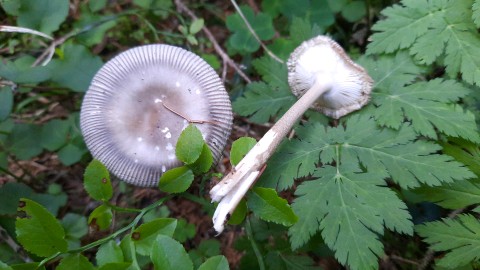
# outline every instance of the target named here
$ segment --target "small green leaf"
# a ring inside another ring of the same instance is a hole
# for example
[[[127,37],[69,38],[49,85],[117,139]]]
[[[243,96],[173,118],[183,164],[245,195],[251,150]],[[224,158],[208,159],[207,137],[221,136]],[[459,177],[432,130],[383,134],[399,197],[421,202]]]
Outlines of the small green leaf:
[[[169,270],[176,270],[180,269],[185,270],[193,269],[193,264],[191,260],[186,252],[184,248],[181,244],[170,237],[163,235],[158,235],[151,249],[150,257],[156,269]]]
[[[93,12],[96,12],[101,10],[106,7],[107,3],[107,0],[97,0],[93,1],[90,1],[88,2],[90,10]]]
[[[147,256],[150,252],[151,248],[155,241],[158,235],[166,235],[172,237],[174,233],[177,224],[177,220],[172,218],[159,218],[146,223],[141,225],[133,231],[132,240],[136,246],[136,250],[139,254]]]
[[[90,196],[91,197],[96,200],[107,201],[112,197],[113,191],[108,170],[106,168],[100,161],[93,159],[87,167],[84,174],[84,185],[85,189]]]
[[[59,160],[66,166],[69,166],[80,161],[83,156],[86,152],[86,150],[77,146],[77,145],[70,143],[69,143],[63,147],[57,152]]]
[[[349,3],[342,9],[342,15],[347,21],[351,22],[355,22],[359,20],[365,16],[366,14],[366,3],[363,1],[353,1]]]
[[[230,161],[233,166],[237,165],[243,158],[253,147],[256,143],[257,142],[254,138],[248,137],[242,137],[233,142],[230,153]]]
[[[110,263],[119,263],[124,262],[124,257],[121,249],[116,243],[114,240],[111,240],[106,243],[102,245],[101,245],[96,254],[96,258],[97,264],[98,266],[102,266],[107,264]]]
[[[204,142],[202,134],[198,128],[191,124],[184,129],[178,139],[176,146],[176,155],[179,160],[187,164],[191,164],[195,162],[200,156],[202,152],[203,148]]]
[[[185,219],[181,218],[182,219],[178,219],[177,226],[175,230],[173,238],[178,241],[183,243],[189,239],[191,239],[195,236],[196,232],[196,228],[194,224],[188,223]]]
[[[211,167],[213,163],[213,157],[210,149],[206,143],[204,143],[201,155],[200,156],[193,164],[188,165],[189,168],[193,170],[196,174],[206,173]]]
[[[42,151],[42,147],[38,139],[41,134],[41,127],[38,125],[30,124],[26,124],[18,123],[20,124],[15,124],[13,129],[8,138],[8,146],[12,154],[14,154],[18,159],[23,160],[31,159],[35,156],[39,155]]]
[[[89,226],[95,229],[96,230],[103,230],[109,227],[112,221],[113,214],[112,213],[111,208],[107,206],[102,204],[93,211],[90,215],[88,221]]]
[[[203,28],[204,24],[204,19],[201,18],[199,19],[194,20],[190,26],[189,32],[191,33],[189,34],[195,34],[197,33]]]
[[[69,0],[38,0],[34,1],[26,0],[18,0],[20,3],[20,7],[18,10],[18,15],[17,22],[18,26],[36,29],[47,34],[49,34],[59,29],[60,25],[67,17],[69,8]]]
[[[332,11],[337,12],[339,12],[347,5],[348,1],[346,0],[327,0],[328,3]]]
[[[0,262],[0,270],[12,270],[14,269],[5,263],[1,261]]]
[[[292,209],[286,200],[278,196],[277,192],[274,189],[258,187],[253,189],[248,198],[247,202],[249,207],[257,216],[266,221],[277,223],[286,226],[290,226],[297,222],[298,218],[294,213]]]
[[[159,185],[159,189],[165,192],[174,193],[180,193],[186,191],[190,186],[194,179],[194,175],[192,171],[186,166],[174,168],[165,172],[160,178]]]
[[[13,106],[13,95],[12,90],[6,87],[2,87],[1,89],[0,87],[0,121],[2,121],[7,118],[10,114],[12,110]]]
[[[230,217],[228,221],[228,224],[235,225],[237,225],[243,222],[246,216],[247,212],[247,204],[245,199],[242,199],[239,203]]]
[[[54,119],[42,125],[41,138],[40,137],[42,147],[50,151],[54,151],[57,150],[66,144],[68,135],[70,129],[70,125],[69,121],[56,119]]]
[[[199,270],[226,270],[230,269],[228,263],[227,259],[222,255],[217,255],[206,260],[198,269]]]
[[[82,215],[71,213],[67,213],[61,221],[61,223],[65,231],[66,237],[65,237],[68,243],[68,248],[71,249],[79,248],[81,244],[80,239],[86,235],[88,231],[87,218]]]
[[[100,68],[103,64],[101,58],[92,54],[87,48],[82,45],[67,43],[60,52],[63,52],[64,57],[60,59],[54,59],[46,66],[50,69],[52,76],[52,80],[60,85],[71,89],[78,92],[85,92],[87,89],[94,75]]]
[[[67,249],[67,242],[65,239],[65,233],[59,221],[46,209],[41,205],[29,199],[22,198],[19,203],[18,211],[22,214],[17,219],[15,223],[16,229],[17,239],[27,251],[42,257],[47,257],[58,252],[65,252]]]
[[[60,270],[70,270],[74,269],[83,270],[94,270],[95,268],[87,258],[79,253],[71,255],[68,255],[61,260],[57,268],[55,269]]]
[[[2,61],[2,65],[0,65],[0,77],[7,79],[16,83],[35,83],[42,82],[48,80],[51,76],[50,71],[48,68],[41,66],[35,67],[31,67],[35,60],[35,58],[28,56],[22,56],[14,61],[8,61],[4,59]]]

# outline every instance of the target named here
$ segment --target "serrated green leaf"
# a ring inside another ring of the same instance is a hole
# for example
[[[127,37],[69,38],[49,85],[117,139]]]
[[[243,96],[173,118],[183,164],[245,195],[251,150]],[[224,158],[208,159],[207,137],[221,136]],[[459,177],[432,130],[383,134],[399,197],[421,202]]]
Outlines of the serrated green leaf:
[[[190,26],[189,31],[191,34],[195,34],[197,33],[203,28],[204,24],[204,19],[200,18],[193,21]]]
[[[159,189],[165,192],[174,193],[180,193],[186,191],[190,186],[194,179],[194,174],[189,168],[185,166],[175,168],[171,169],[162,174],[159,181]]]
[[[218,256],[211,257],[206,260],[198,269],[199,270],[226,270],[230,269],[229,266],[227,259],[222,255],[216,255]]]
[[[471,215],[463,214],[454,219],[444,219],[441,221],[430,222],[425,224],[416,226],[416,230],[419,235],[425,238],[424,241],[428,243],[433,250],[438,251],[449,251],[446,255],[437,261],[437,266],[446,267],[452,269],[465,265],[472,261],[480,262],[480,223],[478,219]]]
[[[173,270],[184,269],[186,270],[193,269],[193,264],[189,257],[184,248],[181,244],[170,237],[163,235],[158,235],[151,249],[150,257],[156,269],[169,270]]]
[[[11,153],[15,155],[18,159],[22,160],[26,160],[38,155],[42,152],[42,147],[38,139],[41,134],[41,126],[32,124],[27,124],[19,123],[14,125],[14,127],[8,138],[8,147]]]
[[[283,92],[290,92],[287,78],[288,74],[287,68],[285,64],[282,64],[276,61],[273,58],[266,56],[260,58],[253,61],[252,64],[256,70],[262,77],[263,80],[269,84],[273,88],[277,89],[277,88]]]
[[[291,226],[297,222],[298,218],[295,214],[290,206],[286,200],[278,196],[277,192],[273,189],[259,187],[255,187],[249,195],[247,202],[249,209],[253,211],[253,213],[263,220],[276,223],[281,224],[285,226]]]
[[[55,151],[62,147],[67,141],[67,136],[69,135],[70,125],[69,121],[57,119],[54,119],[42,125],[41,136],[40,138],[42,147],[50,151]]]
[[[384,225],[389,229],[408,234],[413,234],[413,224],[405,204],[397,197],[395,193],[386,187],[383,179],[386,175],[376,171],[363,173],[354,165],[342,161],[342,165],[336,167],[326,166],[318,170],[314,176],[320,179],[305,182],[297,188],[296,195],[301,197],[296,199],[292,206],[300,220],[289,229],[290,240],[294,249],[299,248],[314,234],[320,230],[325,243],[335,252],[335,256],[340,263],[347,265],[352,269],[367,269],[376,268],[378,263],[378,256],[383,255],[383,246],[377,235],[383,235]]]
[[[121,249],[116,243],[114,240],[111,240],[101,245],[98,250],[95,257],[96,259],[97,265],[100,266],[100,267],[109,263],[119,263],[124,262],[124,257]]]
[[[96,200],[103,201],[107,201],[111,198],[113,194],[113,190],[110,179],[110,175],[106,167],[99,161],[94,159],[90,163],[85,170],[84,177],[84,187],[87,192],[89,196]]]
[[[29,199],[21,198],[18,209],[23,216],[18,217],[15,223],[17,239],[25,249],[32,253],[42,257],[47,257],[58,252],[65,252],[67,249],[67,242],[65,239],[65,233],[59,221],[46,209],[41,205]]]
[[[213,163],[213,156],[211,151],[209,147],[205,142],[203,145],[202,151],[198,159],[193,163],[187,166],[191,169],[192,169],[195,174],[199,174],[208,172],[211,167]]]
[[[287,111],[296,100],[292,93],[279,89],[274,89],[262,82],[253,82],[248,85],[243,97],[237,98],[233,103],[233,108],[236,113],[243,116],[250,116],[249,118],[252,122],[259,123],[264,123],[269,121],[270,117],[276,116],[280,117],[283,113]]]
[[[371,54],[376,53],[390,53],[400,49],[408,49],[410,54],[414,56],[417,61],[424,64],[430,64],[442,57],[448,75],[455,78],[459,73],[465,81],[472,84],[480,84],[480,53],[477,49],[480,45],[480,39],[477,33],[477,28],[473,21],[467,18],[472,18],[472,1],[451,1],[445,0],[431,1],[423,0],[419,1],[411,0],[403,0],[400,5],[394,5],[383,10],[381,14],[387,18],[378,22],[371,29],[377,32],[371,36],[372,41],[368,46],[367,52]]]
[[[6,87],[1,87],[0,90],[0,121],[2,121],[6,119],[10,114],[12,110],[13,106],[13,94],[12,90]]]
[[[60,270],[70,270],[74,269],[83,270],[94,270],[95,268],[91,262],[84,256],[79,253],[76,254],[68,255],[61,260],[57,268],[55,269]]]
[[[46,66],[51,72],[52,76],[52,80],[60,85],[71,89],[78,92],[85,92],[87,89],[94,75],[103,64],[102,60],[88,51],[87,48],[81,45],[67,43],[63,48],[63,57],[60,59],[54,59]]]
[[[132,240],[136,246],[136,250],[139,254],[147,256],[150,252],[152,246],[156,240],[158,235],[165,235],[171,237],[173,236],[175,229],[177,225],[177,220],[172,218],[159,218],[143,224],[134,230],[132,236]]]
[[[69,0],[39,0],[35,1],[25,0],[17,0],[21,3],[18,9],[17,25],[20,26],[35,29],[46,34],[50,34],[58,29],[60,25],[67,17],[69,8]]]
[[[435,79],[428,82],[418,82],[405,87],[400,87],[386,91],[380,91],[373,94],[373,102],[379,106],[375,110],[375,116],[379,124],[398,129],[404,121],[404,117],[411,121],[413,129],[421,135],[435,139],[437,138],[437,131],[453,137],[461,137],[476,142],[480,142],[480,138],[475,121],[475,117],[472,113],[452,104],[460,98],[466,96],[470,91],[457,82],[450,80]]]
[[[195,162],[200,156],[202,152],[203,148],[204,142],[202,134],[198,128],[194,125],[190,124],[183,130],[178,139],[176,146],[176,155],[179,160],[187,164],[191,164]]]
[[[230,153],[230,161],[233,166],[237,165],[243,158],[253,147],[257,142],[254,138],[248,137],[242,137],[233,142]]]
[[[110,225],[112,221],[113,214],[111,208],[107,206],[102,204],[96,208],[92,212],[88,218],[88,222],[89,226],[96,230],[102,230],[107,229]]]
[[[475,0],[472,6],[472,18],[475,24],[479,29],[480,27],[480,0]]]
[[[227,16],[226,21],[227,28],[232,32],[228,40],[230,46],[243,53],[249,53],[257,51],[260,47],[260,45],[246,25],[245,23],[238,13],[236,13],[231,15]],[[262,40],[269,40],[274,36],[275,32],[273,26],[272,19],[269,15],[260,12],[255,15],[251,8],[247,6],[241,6],[240,8],[245,17],[257,35]]]

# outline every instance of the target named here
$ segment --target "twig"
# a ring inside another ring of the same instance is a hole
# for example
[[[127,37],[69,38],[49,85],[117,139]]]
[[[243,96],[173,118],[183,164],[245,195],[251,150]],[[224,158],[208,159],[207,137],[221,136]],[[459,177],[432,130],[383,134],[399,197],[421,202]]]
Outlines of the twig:
[[[162,103],[164,107],[168,110],[184,119],[189,123],[192,124],[192,123],[199,124],[209,123],[212,124],[218,124],[220,123],[216,121],[202,120],[192,120],[185,116],[179,112],[175,110],[169,106],[168,107],[164,101]]]
[[[258,36],[255,31],[250,24],[239,7],[235,0],[231,0],[231,2],[235,8],[237,12],[240,16],[244,22],[248,29],[260,45],[265,51],[268,55],[278,62],[283,64],[284,62],[277,56],[266,47]]]
[[[425,254],[425,255],[421,261],[420,266],[419,264],[418,270],[424,270],[429,266],[431,261],[433,260],[435,251],[433,249],[429,248]],[[464,211],[464,208],[463,208],[452,211],[447,217],[449,218],[453,218]]]
[[[0,239],[2,239],[15,253],[19,255],[24,262],[32,262],[32,260],[28,255],[23,252],[22,247],[17,244],[10,236],[6,230],[1,226],[0,227]]]
[[[250,79],[241,69],[225,52],[218,43],[213,35],[210,31],[206,26],[205,26],[204,25],[202,29],[209,40],[212,44],[214,48],[217,53],[222,59],[225,62],[236,71],[239,75],[241,77],[248,83],[252,82],[251,81]],[[182,0],[175,0],[175,4],[180,12],[183,12],[187,14],[190,18],[194,20],[198,19],[198,17],[184,4]]]

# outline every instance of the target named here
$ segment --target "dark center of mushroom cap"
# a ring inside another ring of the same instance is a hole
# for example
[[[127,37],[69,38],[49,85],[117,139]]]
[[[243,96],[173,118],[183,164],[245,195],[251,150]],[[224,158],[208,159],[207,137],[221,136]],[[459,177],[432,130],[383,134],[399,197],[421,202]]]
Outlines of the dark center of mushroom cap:
[[[113,174],[130,183],[142,186],[153,186],[157,184],[162,173],[171,168],[180,165],[175,155],[175,148],[179,135],[188,124],[188,120],[208,121],[197,125],[210,148],[215,160],[218,160],[229,136],[233,118],[229,98],[218,75],[204,60],[192,53],[177,47],[166,45],[148,45],[131,49],[110,60],[96,74],[83,101],[81,115],[81,127],[87,146],[94,157],[104,163]]]

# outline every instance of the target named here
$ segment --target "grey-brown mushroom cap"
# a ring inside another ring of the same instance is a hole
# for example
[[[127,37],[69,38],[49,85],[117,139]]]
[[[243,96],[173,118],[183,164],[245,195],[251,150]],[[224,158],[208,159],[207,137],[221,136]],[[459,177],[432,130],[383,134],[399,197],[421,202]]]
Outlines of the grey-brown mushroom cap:
[[[191,120],[204,122],[195,124],[201,132],[213,155],[215,163],[219,160],[231,131],[233,116],[229,97],[220,79],[211,66],[198,56],[184,49],[168,45],[159,44],[141,46],[127,50],[107,62],[94,77],[82,103],[80,122],[83,136],[92,156],[102,162],[112,174],[129,183],[140,186],[156,186],[164,171],[182,164],[175,156],[175,148],[178,137]]]
[[[330,85],[330,89],[319,98],[312,106],[312,108],[321,112],[328,116],[337,119],[355,110],[359,109],[368,103],[370,95],[372,89],[373,81],[365,69],[351,60],[340,45],[330,38],[326,36],[318,36],[304,42],[292,52],[287,62],[288,70],[288,82],[293,93],[299,98],[308,90],[312,87],[317,80],[325,80],[326,84]]]

